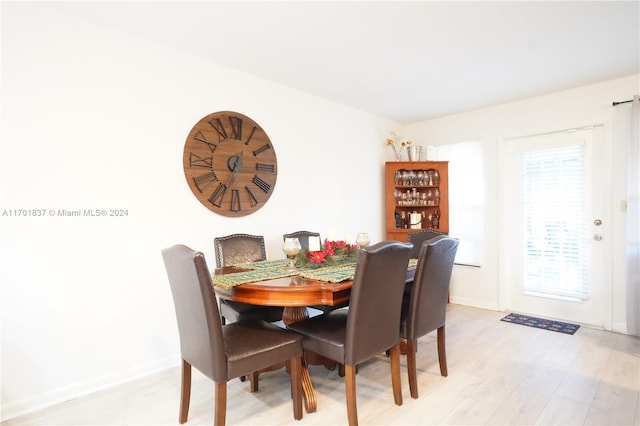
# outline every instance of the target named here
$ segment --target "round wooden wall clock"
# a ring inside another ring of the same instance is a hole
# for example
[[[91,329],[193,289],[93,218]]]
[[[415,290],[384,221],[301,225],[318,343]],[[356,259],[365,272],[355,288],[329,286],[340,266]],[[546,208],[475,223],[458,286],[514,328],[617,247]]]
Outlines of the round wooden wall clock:
[[[252,119],[240,113],[230,111],[214,112],[199,120],[191,130],[185,143],[183,158],[183,165],[186,179],[191,190],[198,200],[211,211],[225,216],[236,217],[248,215],[263,207],[273,193],[277,178],[277,158],[273,145],[264,130]]]

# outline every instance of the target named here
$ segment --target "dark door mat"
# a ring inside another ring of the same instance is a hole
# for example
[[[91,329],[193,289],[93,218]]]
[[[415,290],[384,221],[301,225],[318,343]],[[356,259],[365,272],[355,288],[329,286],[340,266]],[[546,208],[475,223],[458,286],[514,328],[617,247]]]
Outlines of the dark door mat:
[[[500,320],[502,321],[548,330],[572,335],[579,329],[579,325],[557,321],[550,320],[534,317],[519,314],[511,313]]]

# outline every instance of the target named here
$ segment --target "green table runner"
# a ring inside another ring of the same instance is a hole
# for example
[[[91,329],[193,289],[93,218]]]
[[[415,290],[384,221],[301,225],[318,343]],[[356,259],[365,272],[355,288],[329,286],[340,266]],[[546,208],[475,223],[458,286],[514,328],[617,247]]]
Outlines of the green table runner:
[[[258,269],[249,271],[220,275],[213,275],[213,284],[228,290],[238,285],[247,283],[256,282],[272,279],[298,275],[298,272],[288,272],[284,269],[279,270],[277,269]]]
[[[213,275],[213,284],[228,290],[238,285],[242,284],[292,276],[300,276],[309,279],[333,283],[337,283],[348,280],[352,280],[354,277],[356,263],[350,263],[324,267],[314,268],[299,268],[295,271],[287,271],[286,269],[289,264],[288,259],[267,261],[238,264],[238,267],[251,270],[241,272],[219,275]],[[416,259],[409,260],[409,267],[415,267],[417,263]]]
[[[347,280],[353,280],[354,276],[356,263],[350,263],[336,266],[327,267],[302,269],[299,271],[299,275],[305,278],[314,280],[330,282],[331,283],[338,283]]]
[[[242,264],[233,265],[240,268],[256,270],[262,270],[278,268],[285,270],[291,262],[287,259],[278,259],[276,260],[269,260],[253,262],[241,263]]]

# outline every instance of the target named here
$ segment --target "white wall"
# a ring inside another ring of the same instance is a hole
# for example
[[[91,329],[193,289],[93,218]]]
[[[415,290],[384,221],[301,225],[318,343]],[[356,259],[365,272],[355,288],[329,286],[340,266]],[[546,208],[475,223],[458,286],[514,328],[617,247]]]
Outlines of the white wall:
[[[179,363],[179,349],[173,306],[159,250],[177,242],[205,252],[213,266],[212,237],[241,232],[265,235],[269,257],[281,257],[282,233],[308,228],[341,237],[367,230],[375,242],[383,238],[383,162],[392,158],[383,141],[398,124],[306,94],[200,61],[52,11],[43,3],[2,2],[2,133],[0,214],[15,209],[128,209],[128,217],[26,217],[0,216],[2,308],[2,416],[7,417]],[[222,110],[236,110],[254,119],[266,130],[277,151],[279,171],[274,194],[263,209],[244,218],[228,218],[211,213],[196,200],[186,184],[182,168],[183,146],[189,130],[203,115]]]
[[[500,262],[508,262],[508,256],[500,259],[499,244],[500,238],[509,238],[501,233],[500,216],[505,213],[501,206],[500,188],[501,170],[499,151],[500,140],[515,137],[592,125],[603,124],[608,151],[613,163],[613,175],[604,179],[611,178],[611,204],[609,208],[612,221],[611,230],[613,261],[611,301],[612,311],[612,330],[626,332],[624,293],[624,264],[619,253],[624,253],[624,214],[620,210],[620,201],[624,198],[626,158],[626,148],[613,135],[612,125],[614,110],[612,101],[629,100],[640,91],[640,75],[633,75],[628,77],[525,100],[426,121],[408,126],[404,129],[405,135],[425,145],[437,145],[474,140],[482,141],[484,147],[485,189],[485,222],[477,226],[484,226],[485,244],[485,262],[481,268],[456,267],[452,279],[451,300],[458,303],[493,309],[502,309],[500,286]]]
[[[281,256],[281,234],[298,229],[312,229],[341,236],[367,230],[375,241],[384,238],[383,163],[393,157],[383,141],[398,124],[306,94],[201,61],[52,11],[43,3],[1,2],[2,13],[0,260],[2,330],[1,391],[2,419],[179,363],[179,348],[172,303],[159,249],[180,242],[205,252],[213,265],[212,237],[238,232],[264,234],[269,257]],[[419,123],[404,128],[402,133],[423,146],[477,139],[485,143],[486,177],[485,263],[481,269],[455,268],[451,299],[455,302],[495,309],[500,309],[498,246],[499,189],[498,137],[508,137],[606,121],[611,115],[611,100],[626,100],[638,92],[638,75],[570,91]],[[182,151],[188,131],[203,115],[222,110],[235,110],[253,118],[267,131],[278,153],[279,171],[275,192],[265,207],[245,218],[224,218],[205,209],[190,192],[182,172]],[[2,212],[14,209],[99,209],[128,209],[128,217],[1,217]],[[614,311],[619,320],[622,292],[617,289]]]

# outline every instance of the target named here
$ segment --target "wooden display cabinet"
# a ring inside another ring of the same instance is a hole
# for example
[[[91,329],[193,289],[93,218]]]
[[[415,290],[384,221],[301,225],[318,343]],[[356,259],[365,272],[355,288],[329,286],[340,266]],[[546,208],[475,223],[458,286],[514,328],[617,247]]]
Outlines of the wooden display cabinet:
[[[392,240],[407,241],[409,232],[421,229],[431,229],[445,233],[449,232],[448,172],[448,161],[406,161],[404,162],[386,162],[385,167],[385,208],[386,238]]]

